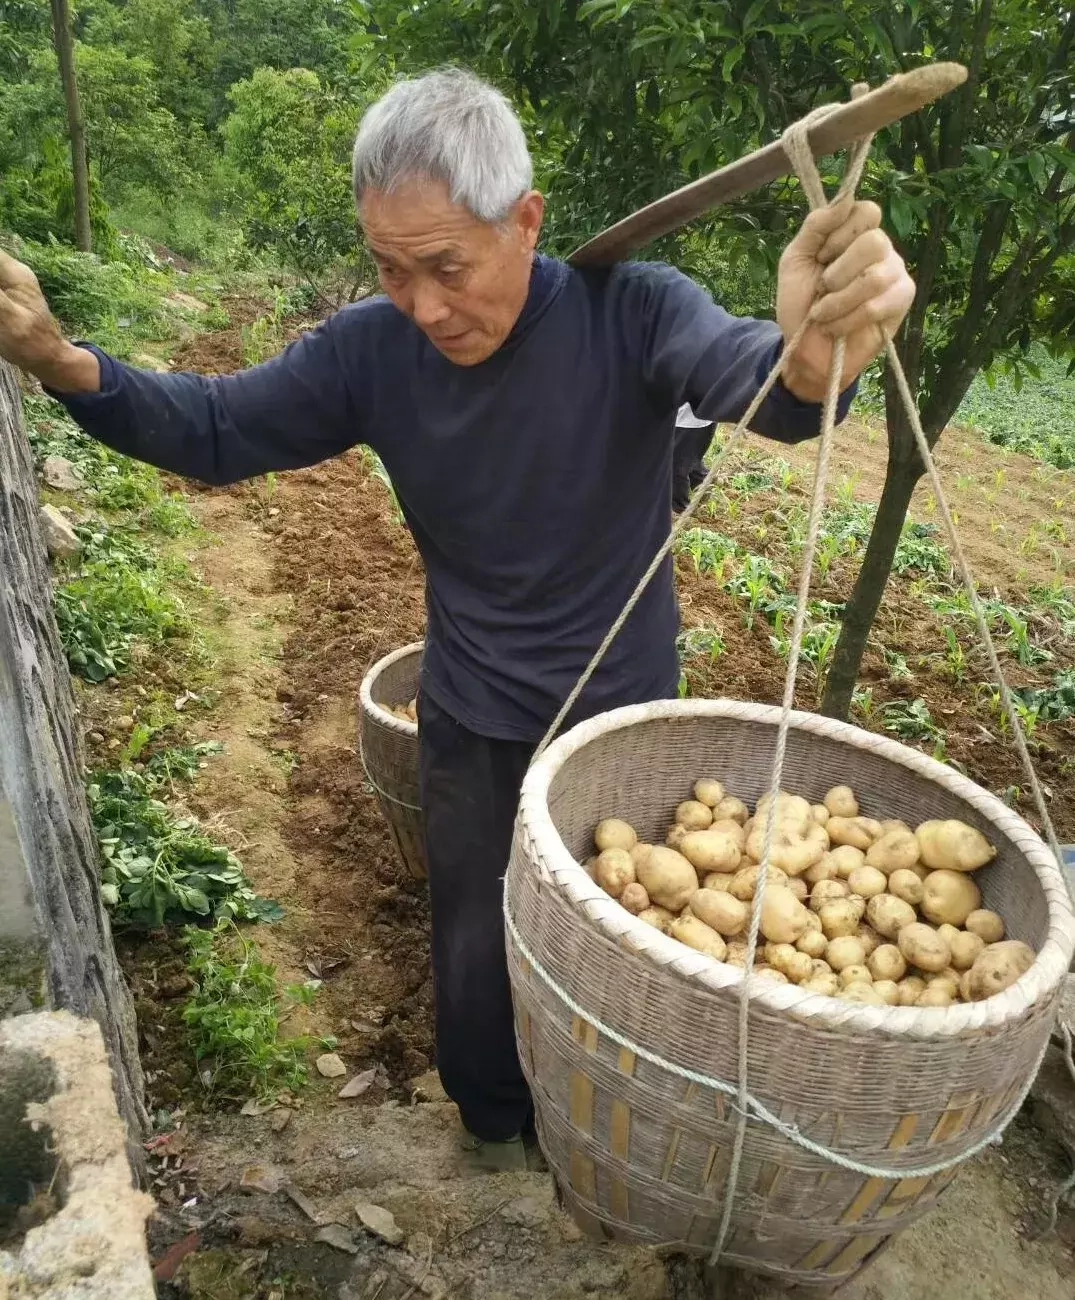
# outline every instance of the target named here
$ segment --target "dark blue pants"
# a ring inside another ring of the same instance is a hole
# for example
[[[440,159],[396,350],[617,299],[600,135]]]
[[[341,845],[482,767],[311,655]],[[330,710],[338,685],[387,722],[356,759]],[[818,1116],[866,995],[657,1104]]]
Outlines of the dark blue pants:
[[[460,725],[424,694],[419,698],[421,799],[425,814],[431,911],[437,1064],[444,1089],[459,1108],[465,1128],[486,1141],[506,1140],[532,1125],[532,1103],[516,1052],[511,996],[506,964],[501,885],[507,867],[520,788],[533,750],[529,744],[485,738]]]
[[[706,472],[704,461],[715,431],[715,424],[708,424],[698,428],[679,426],[675,427],[673,454],[673,509],[677,514],[685,508],[694,490],[703,480]]]

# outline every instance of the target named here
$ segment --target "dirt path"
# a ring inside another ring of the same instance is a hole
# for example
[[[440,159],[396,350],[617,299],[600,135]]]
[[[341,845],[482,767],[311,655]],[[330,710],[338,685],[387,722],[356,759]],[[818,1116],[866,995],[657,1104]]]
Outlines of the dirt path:
[[[429,1070],[432,1055],[427,909],[423,894],[404,880],[355,751],[357,686],[373,657],[422,634],[423,606],[420,566],[386,492],[356,453],[315,469],[230,490],[195,493],[193,506],[215,540],[197,545],[193,560],[214,590],[212,638],[220,696],[198,731],[226,745],[200,781],[190,802],[241,855],[258,890],[284,904],[286,919],[251,936],[287,982],[316,976],[324,982],[315,1004],[292,1020],[294,1029],[334,1035],[350,1073],[383,1065],[378,1083],[354,1102],[337,1100],[338,1082],[316,1079],[292,1109],[263,1115],[198,1111],[192,1071],[168,1065],[182,1049],[176,1034],[160,1030],[162,977],[177,981],[174,960],[139,990],[143,1033],[148,1042],[155,1104],[189,1103],[181,1131],[162,1148],[153,1239],[158,1253],[194,1232],[196,1249],[160,1294],[202,1300],[408,1300],[420,1294],[468,1300],[571,1300],[593,1294],[640,1300],[699,1300],[705,1294],[697,1269],[589,1241],[555,1208],[547,1175],[461,1178],[455,1165],[455,1114],[428,1083],[417,1093],[407,1082]],[[1072,1300],[1074,1215],[1062,1219],[1058,1234],[1032,1242],[1047,1196],[1067,1171],[1062,1155],[1021,1119],[999,1148],[964,1172],[937,1213],[911,1229],[843,1294],[847,1300],[1012,1300],[1018,1296]],[[720,669],[731,676],[715,687],[765,699],[778,693],[779,665],[760,632],[757,646],[745,632]],[[740,615],[708,583],[684,579],[688,623],[704,612],[740,628]],[[353,1206],[362,1199],[391,1210],[405,1238],[393,1248],[359,1230]],[[859,466],[864,492],[880,452],[843,444],[841,454]],[[215,355],[202,339],[200,352],[223,370],[238,364],[236,339]],[[781,1292],[742,1281],[722,1294],[774,1300]],[[335,1245],[315,1238],[328,1220],[351,1225]],[[245,1171],[262,1190],[238,1190]]]
[[[431,1051],[425,904],[403,881],[355,754],[356,690],[371,656],[421,633],[421,590],[406,532],[395,522],[385,492],[354,456],[278,482],[198,495],[194,507],[219,542],[200,547],[196,559],[217,596],[218,619],[213,632],[222,695],[204,732],[227,747],[201,782],[194,803],[239,848],[257,888],[281,900],[289,915],[279,927],[259,927],[253,938],[289,980],[320,970],[324,989],[302,1027],[336,1036],[351,1071],[384,1064],[391,1084],[350,1103],[336,1100],[337,1084],[316,1080],[282,1131],[275,1132],[273,1115],[191,1114],[175,1148],[197,1172],[181,1189],[198,1203],[182,1212],[175,1174],[164,1173],[165,1208],[154,1230],[159,1249],[196,1229],[200,1245],[165,1294],[204,1300],[373,1297],[396,1300],[419,1293],[489,1300],[564,1300],[596,1294],[643,1300],[682,1300],[699,1292],[695,1269],[671,1269],[654,1257],[587,1242],[554,1207],[548,1177],[536,1174],[461,1179],[454,1166],[455,1111],[441,1102],[415,1104],[404,1081],[428,1069]],[[845,1293],[847,1300],[913,1300],[932,1292],[953,1300],[1004,1300],[1022,1294],[1061,1300],[1071,1297],[1072,1254],[1059,1236],[1032,1245],[1026,1238],[1064,1164],[1028,1124],[1019,1124],[1000,1151],[968,1169],[938,1213],[909,1232]],[[324,1218],[355,1225],[354,1203],[365,1198],[392,1211],[406,1238],[396,1249],[352,1230],[353,1255],[314,1238],[319,1228],[282,1191],[238,1192],[238,1183],[253,1165],[264,1187],[295,1186]],[[775,1300],[777,1291],[743,1282],[738,1295]]]

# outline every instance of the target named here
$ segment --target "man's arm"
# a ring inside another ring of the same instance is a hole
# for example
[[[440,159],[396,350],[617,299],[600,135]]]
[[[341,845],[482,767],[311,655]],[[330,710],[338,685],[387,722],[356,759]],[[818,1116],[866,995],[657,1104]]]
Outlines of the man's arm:
[[[127,367],[95,348],[66,341],[50,312],[31,271],[0,252],[0,355],[37,376],[87,433],[115,449],[162,468],[209,483],[222,484],[272,471],[309,466],[361,442],[363,434],[349,393],[331,319],[290,345],[282,354],[263,365],[233,375],[209,378],[192,374],[160,374]]]
[[[665,265],[641,264],[622,270],[631,282],[626,291],[636,300],[630,311],[647,323],[642,348],[643,376],[659,407],[667,408],[689,403],[696,417],[719,423],[736,423],[741,418],[783,350],[783,335],[775,322],[733,316],[713,302],[709,294],[683,274]],[[814,402],[801,400],[779,381],[751,421],[752,431],[789,444],[817,436],[820,426],[820,406]],[[837,414],[845,416],[854,391],[853,386],[842,394]]]

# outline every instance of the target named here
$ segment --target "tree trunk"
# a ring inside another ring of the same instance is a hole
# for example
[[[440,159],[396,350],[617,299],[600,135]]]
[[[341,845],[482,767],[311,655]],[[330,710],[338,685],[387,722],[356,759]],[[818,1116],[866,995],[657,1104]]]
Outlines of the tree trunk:
[[[21,403],[14,370],[0,360],[0,1017],[50,1006],[97,1020],[109,1052],[118,1104],[128,1126],[132,1166],[141,1166],[141,1143],[147,1124],[133,1004],[114,950],[109,920],[100,897],[99,851],[85,797],[79,719],[51,605],[52,584],[40,527],[37,485],[22,422]]]
[[[78,248],[86,252],[92,251],[92,237],[90,220],[88,167],[84,128],[75,70],[73,43],[68,0],[51,0],[54,39],[65,97],[73,168],[75,233]]]
[[[847,720],[868,637],[881,602],[912,495],[921,472],[916,460],[897,459],[890,454],[886,477],[874,524],[855,586],[846,606],[840,635],[826,682],[820,713],[835,718]]]

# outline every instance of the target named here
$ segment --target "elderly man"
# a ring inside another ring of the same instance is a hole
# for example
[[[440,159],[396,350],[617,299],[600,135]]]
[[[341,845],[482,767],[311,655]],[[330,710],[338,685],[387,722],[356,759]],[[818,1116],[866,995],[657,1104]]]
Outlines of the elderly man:
[[[518,793],[532,750],[669,529],[673,425],[683,403],[708,422],[737,420],[806,314],[813,320],[784,378],[757,412],[755,431],[788,443],[816,435],[833,338],[846,339],[845,389],[881,348],[879,325],[896,330],[913,299],[913,283],[880,226],[877,206],[860,201],[811,214],[781,257],[775,323],[730,317],[691,281],[663,264],[632,264],[582,272],[535,252],[544,215],[522,129],[506,99],[469,73],[448,69],[397,85],[365,115],[354,148],[354,200],[385,295],[341,310],[268,363],[228,377],[148,373],[120,364],[93,346],[65,341],[28,269],[6,258],[0,263],[0,354],[39,377],[88,433],[116,449],[165,469],[216,484],[313,464],[361,443],[374,447],[388,469],[427,570],[428,627],[420,695],[421,789],[427,819],[438,1064],[444,1085],[460,1110],[473,1160],[497,1168],[520,1166],[533,1113],[515,1047],[499,902]],[[675,696],[677,613],[671,563],[665,563],[584,693],[570,722],[616,706]]]

